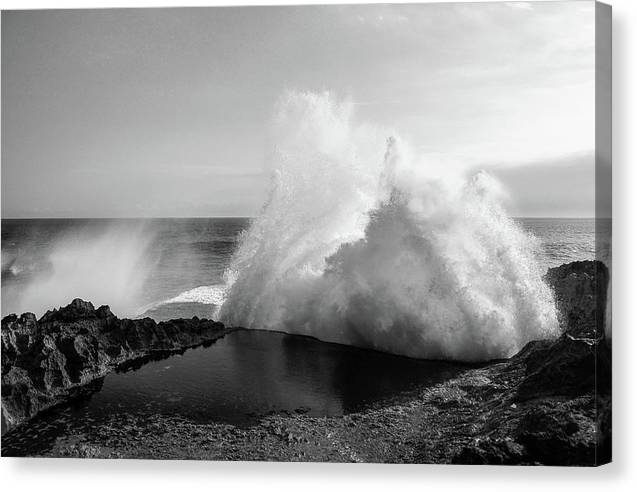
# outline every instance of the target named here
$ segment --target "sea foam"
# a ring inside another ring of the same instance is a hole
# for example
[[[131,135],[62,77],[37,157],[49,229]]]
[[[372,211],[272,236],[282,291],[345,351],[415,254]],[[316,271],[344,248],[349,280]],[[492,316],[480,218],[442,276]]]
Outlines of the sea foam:
[[[145,305],[137,310],[136,317],[144,316],[154,309],[161,306],[173,304],[188,303],[192,303],[215,306],[211,313],[211,317],[217,317],[221,306],[226,300],[227,284],[214,284],[216,285],[201,286],[185,291],[173,297]]]
[[[272,181],[267,202],[242,239],[226,275],[228,287],[219,315],[229,325],[280,330],[311,335],[319,339],[367,347],[412,357],[474,361],[511,356],[530,340],[556,336],[559,330],[553,300],[534,256],[539,245],[507,216],[501,204],[502,190],[496,181],[483,172],[468,177],[458,176],[412,157],[408,147],[394,132],[355,122],[352,104],[335,101],[329,94],[289,93],[282,99],[273,124]]]

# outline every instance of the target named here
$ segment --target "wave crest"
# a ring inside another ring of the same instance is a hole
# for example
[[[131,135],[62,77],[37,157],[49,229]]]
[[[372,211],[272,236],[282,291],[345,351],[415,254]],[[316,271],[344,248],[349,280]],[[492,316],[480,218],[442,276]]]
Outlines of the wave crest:
[[[161,306],[173,304],[180,304],[193,303],[205,305],[213,305],[217,307],[212,312],[212,317],[216,317],[221,306],[226,300],[227,287],[224,283],[207,286],[201,286],[182,292],[176,296],[168,299],[155,302],[144,306],[137,311],[137,316],[142,316],[146,315],[151,311]]]

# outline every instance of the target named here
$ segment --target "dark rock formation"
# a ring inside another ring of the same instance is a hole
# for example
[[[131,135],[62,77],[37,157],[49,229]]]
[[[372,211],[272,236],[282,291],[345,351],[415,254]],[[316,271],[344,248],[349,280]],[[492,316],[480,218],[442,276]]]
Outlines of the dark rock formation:
[[[90,302],[75,299],[71,304],[58,310],[49,311],[38,321],[32,313],[26,313],[19,317],[14,314],[2,319],[2,408],[4,417],[9,424],[17,424],[66,399],[78,388],[105,375],[119,365],[147,357],[155,353],[179,351],[213,341],[229,332],[221,323],[196,318],[176,320],[158,323],[149,318],[132,320],[116,318],[107,306],[102,306],[96,310]]]
[[[575,337],[600,338],[604,336],[604,328],[609,278],[608,268],[600,261],[579,261],[562,265],[558,267],[549,269],[545,277],[548,284],[553,287],[557,308],[565,331]]]
[[[464,447],[454,459],[454,463],[461,464],[490,464],[513,465],[526,464],[527,460],[526,451],[522,445],[509,438],[505,439],[487,439],[483,441],[477,440],[473,445]]]
[[[553,288],[563,335],[555,341],[547,340],[530,342],[516,355],[491,374],[495,378],[507,378],[508,393],[498,396],[499,405],[495,407],[478,433],[480,438],[466,446],[452,459],[456,463],[477,464],[481,463],[502,464],[594,465],[610,462],[612,445],[611,410],[612,365],[610,342],[605,339],[604,324],[609,276],[606,266],[597,260],[566,264],[548,271],[546,280]]]

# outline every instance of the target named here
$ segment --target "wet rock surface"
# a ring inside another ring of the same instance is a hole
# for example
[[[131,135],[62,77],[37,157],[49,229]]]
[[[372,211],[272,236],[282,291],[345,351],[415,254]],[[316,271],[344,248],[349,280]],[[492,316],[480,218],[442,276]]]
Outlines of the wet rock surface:
[[[202,424],[171,416],[113,415],[109,421],[90,427],[84,433],[60,436],[44,455],[63,457],[299,461],[488,464],[519,465],[566,465],[593,466],[610,461],[612,444],[611,393],[611,342],[604,337],[600,303],[592,299],[584,301],[578,296],[604,292],[603,307],[609,272],[597,262],[578,262],[550,270],[546,279],[554,288],[564,333],[557,340],[532,341],[511,359],[471,367],[430,388],[413,390],[377,403],[363,411],[337,417],[310,417],[303,411],[263,415],[256,424],[242,427],[214,422]],[[25,336],[33,331],[35,319],[23,317],[12,343],[22,351],[32,343]],[[2,439],[9,447],[20,438],[19,432],[10,432]],[[3,385],[5,372],[4,327],[3,320]],[[56,357],[43,365],[56,367]]]
[[[21,316],[9,315],[2,320],[2,411],[7,423],[13,425],[23,422],[41,411],[66,400],[88,383],[104,376],[118,366],[133,363],[158,354],[175,352],[216,340],[230,331],[220,323],[196,318],[157,323],[150,318],[131,320],[114,317],[107,305],[95,309],[91,303],[76,298],[71,304],[58,310],[49,311],[38,321],[32,313],[26,313]]]
[[[612,361],[610,341],[605,338],[604,324],[609,276],[606,266],[598,261],[586,261],[566,264],[548,271],[546,279],[553,289],[563,334],[555,341],[546,340],[530,342],[515,356],[501,366],[493,366],[490,370],[492,379],[503,379],[507,390],[498,395],[500,403],[496,404],[473,442],[464,447],[453,459],[454,463],[478,464],[483,463],[569,465],[597,465],[611,461],[612,435],[611,415]]]
[[[565,264],[548,270],[545,280],[553,288],[557,308],[561,317],[560,321],[568,333],[575,337],[599,338],[604,336],[604,325],[606,310],[609,279],[609,271],[605,264],[600,261],[578,261]]]

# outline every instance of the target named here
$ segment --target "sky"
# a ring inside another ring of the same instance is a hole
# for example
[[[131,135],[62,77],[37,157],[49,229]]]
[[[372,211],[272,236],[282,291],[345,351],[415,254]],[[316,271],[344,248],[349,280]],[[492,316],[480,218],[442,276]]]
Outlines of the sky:
[[[268,180],[264,161],[268,152],[267,130],[277,100],[288,90],[327,92],[353,101],[357,118],[395,129],[423,160],[467,170],[487,169],[509,189],[508,213],[515,216],[593,216],[595,212],[595,66],[594,3],[590,1],[528,3],[524,2],[334,6],[10,11],[2,12],[2,217],[114,217],[253,216],[265,199]]]

